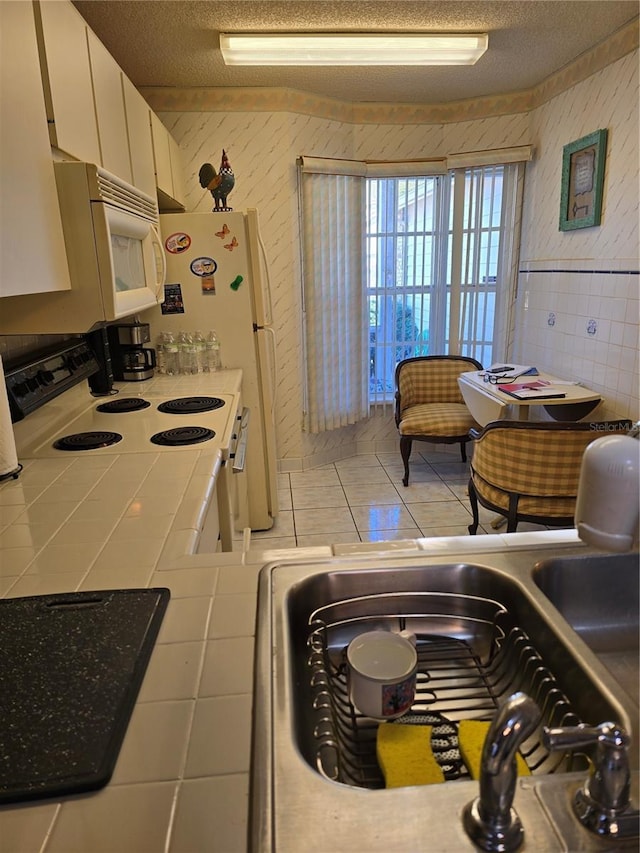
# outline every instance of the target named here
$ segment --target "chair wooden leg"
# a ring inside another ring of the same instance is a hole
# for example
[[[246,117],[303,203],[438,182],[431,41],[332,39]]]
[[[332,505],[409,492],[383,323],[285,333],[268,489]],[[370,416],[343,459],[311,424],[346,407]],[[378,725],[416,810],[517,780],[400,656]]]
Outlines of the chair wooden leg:
[[[475,535],[477,532],[479,521],[478,502],[474,484],[470,478],[468,488],[469,496],[473,518],[472,524],[468,526],[468,530],[471,535]]]
[[[509,498],[509,509],[507,519],[507,533],[516,532],[518,523],[517,514],[519,496],[518,494],[510,493]]]
[[[412,438],[405,436],[401,436],[400,441],[400,447],[401,455],[404,465],[404,470],[403,485],[408,487],[409,477],[409,463],[412,447]]]
[[[466,462],[467,461],[466,448],[466,441],[461,441],[460,444],[462,462]]]

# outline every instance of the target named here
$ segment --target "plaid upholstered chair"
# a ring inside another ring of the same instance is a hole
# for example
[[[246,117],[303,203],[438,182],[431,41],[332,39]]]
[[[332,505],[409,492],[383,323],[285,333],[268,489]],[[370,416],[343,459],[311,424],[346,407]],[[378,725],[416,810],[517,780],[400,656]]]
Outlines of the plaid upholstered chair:
[[[460,356],[423,356],[406,359],[398,363],[395,374],[395,421],[400,434],[400,450],[404,465],[403,485],[407,486],[409,479],[409,462],[413,440],[419,440],[440,443],[460,443],[462,461],[466,461],[466,443],[469,439],[469,430],[477,425],[464,402],[457,383],[458,376],[464,372],[482,370],[482,365],[473,358]]]
[[[474,441],[469,494],[474,523],[468,527],[470,534],[475,534],[479,523],[478,504],[507,518],[507,532],[515,532],[520,521],[526,521],[561,527],[573,525],[582,454],[589,443],[605,434],[596,424],[581,422],[528,422],[500,420],[488,424],[481,430],[471,430],[471,437]],[[631,421],[609,422],[622,430],[631,425]]]

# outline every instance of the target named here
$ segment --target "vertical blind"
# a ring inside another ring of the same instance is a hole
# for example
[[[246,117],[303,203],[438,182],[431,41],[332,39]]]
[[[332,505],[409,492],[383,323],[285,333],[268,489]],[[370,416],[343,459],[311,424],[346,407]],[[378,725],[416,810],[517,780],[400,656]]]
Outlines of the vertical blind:
[[[303,283],[303,308],[307,355],[306,362],[306,410],[304,414],[304,426],[310,433],[318,433],[355,423],[368,415],[367,376],[363,366],[366,362],[366,343],[367,327],[363,281],[364,234],[362,226],[364,214],[364,180],[360,176],[303,174],[301,182],[302,207]]]

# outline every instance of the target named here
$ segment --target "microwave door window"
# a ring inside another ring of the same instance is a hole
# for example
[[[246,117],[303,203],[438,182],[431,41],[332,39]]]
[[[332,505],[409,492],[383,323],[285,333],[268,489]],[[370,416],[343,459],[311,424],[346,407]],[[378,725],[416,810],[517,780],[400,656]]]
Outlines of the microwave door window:
[[[116,292],[124,292],[144,288],[146,283],[144,266],[142,241],[138,238],[111,233],[111,244]]]

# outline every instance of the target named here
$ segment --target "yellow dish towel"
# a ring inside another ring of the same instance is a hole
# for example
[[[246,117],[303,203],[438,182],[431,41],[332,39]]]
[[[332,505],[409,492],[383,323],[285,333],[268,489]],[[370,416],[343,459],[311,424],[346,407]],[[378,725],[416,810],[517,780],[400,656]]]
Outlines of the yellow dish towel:
[[[458,723],[458,746],[463,760],[471,776],[475,780],[479,779],[482,752],[485,739],[491,723],[487,721],[463,720]],[[516,763],[518,776],[532,775],[522,755],[518,752],[516,756]]]
[[[376,750],[378,762],[385,779],[386,788],[421,785],[444,782],[444,773],[434,758],[431,748],[431,726],[382,723],[377,729]]]

